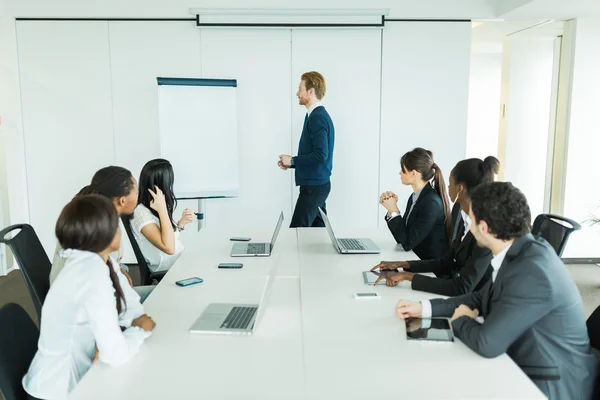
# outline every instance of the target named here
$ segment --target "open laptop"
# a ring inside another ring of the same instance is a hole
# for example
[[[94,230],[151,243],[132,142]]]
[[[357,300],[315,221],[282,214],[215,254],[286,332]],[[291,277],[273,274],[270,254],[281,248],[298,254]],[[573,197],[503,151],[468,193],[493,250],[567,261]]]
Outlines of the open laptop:
[[[190,329],[190,333],[209,334],[252,335],[256,330],[259,322],[267,306],[271,291],[276,275],[276,263],[267,277],[259,304],[240,304],[212,303],[207,306],[201,315],[195,322]]]
[[[238,243],[234,244],[231,253],[231,257],[263,256],[263,257],[270,256],[272,252],[281,227],[283,222],[284,218],[283,212],[281,212],[273,235],[272,239],[270,243]]]
[[[380,249],[371,239],[365,238],[345,238],[337,239],[327,216],[319,206],[319,211],[331,239],[334,248],[341,254],[376,254],[380,253]]]

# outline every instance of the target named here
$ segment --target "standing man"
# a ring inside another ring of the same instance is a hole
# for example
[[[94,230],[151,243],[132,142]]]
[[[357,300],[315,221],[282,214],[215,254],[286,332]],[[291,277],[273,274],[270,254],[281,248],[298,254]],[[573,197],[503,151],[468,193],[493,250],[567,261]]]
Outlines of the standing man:
[[[495,182],[479,185],[471,192],[470,229],[478,244],[489,249],[493,255],[491,262],[492,279],[478,291],[459,297],[418,302],[402,300],[396,305],[396,314],[401,318],[451,317],[454,334],[471,349],[486,358],[494,358],[506,352],[550,400],[592,400],[595,383],[598,373],[598,360],[591,351],[581,296],[568,271],[552,247],[545,240],[534,237],[530,232],[531,214],[525,195],[510,183]],[[476,320],[480,313],[484,318],[483,323]]]
[[[330,179],[333,167],[334,133],[334,125],[328,113],[321,103],[326,91],[326,85],[324,77],[319,72],[311,71],[302,75],[297,94],[299,104],[305,106],[307,111],[299,144],[297,156],[283,155],[279,156],[278,166],[283,170],[294,167],[296,185],[300,187],[300,192],[289,228],[304,227],[325,227],[324,222],[319,214],[318,207],[322,208],[326,213],[326,200],[331,190]]]

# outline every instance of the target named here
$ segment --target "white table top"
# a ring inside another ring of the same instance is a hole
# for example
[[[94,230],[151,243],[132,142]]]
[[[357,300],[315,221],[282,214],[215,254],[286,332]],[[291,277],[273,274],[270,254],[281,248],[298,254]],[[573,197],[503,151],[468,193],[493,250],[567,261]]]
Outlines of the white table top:
[[[450,343],[407,341],[404,322],[394,315],[394,306],[399,299],[422,300],[441,296],[410,290],[410,283],[404,282],[393,288],[382,286],[365,286],[361,272],[367,270],[382,260],[416,260],[413,252],[405,252],[396,245],[387,229],[348,233],[347,237],[370,237],[382,250],[381,255],[339,255],[330,243],[324,230],[298,229],[298,242],[301,271],[301,289],[306,385],[307,399],[357,398],[396,399],[536,399],[545,397],[507,355],[488,360],[471,351],[457,339]],[[378,292],[382,300],[354,300],[354,292]]]
[[[334,250],[324,229],[282,229],[272,257],[231,258],[229,237],[248,235],[255,241],[269,241],[272,231],[227,232],[205,229],[198,234],[197,246],[188,246],[181,257],[143,305],[158,325],[155,330],[134,360],[116,369],[97,362],[70,395],[69,399],[185,399],[189,398],[230,399],[375,399],[402,398],[433,399],[543,399],[541,392],[506,355],[490,360],[480,357],[457,340],[453,343],[407,342],[404,323],[393,315],[395,302],[401,298],[420,300],[437,296],[410,290],[406,284],[393,288],[379,286],[374,290],[382,296],[381,300],[354,300],[352,293],[359,291],[374,291],[373,286],[364,286],[361,273],[381,261],[415,259],[414,254],[399,249],[386,228],[336,233],[341,237],[371,237],[382,249],[381,255],[340,255]],[[275,264],[278,269],[268,307],[255,335],[247,337],[190,334],[187,330],[210,302],[258,302],[264,285],[264,279]],[[206,282],[181,289],[173,282],[197,275]],[[216,267],[219,262],[243,262],[245,267],[239,270],[223,270]]]

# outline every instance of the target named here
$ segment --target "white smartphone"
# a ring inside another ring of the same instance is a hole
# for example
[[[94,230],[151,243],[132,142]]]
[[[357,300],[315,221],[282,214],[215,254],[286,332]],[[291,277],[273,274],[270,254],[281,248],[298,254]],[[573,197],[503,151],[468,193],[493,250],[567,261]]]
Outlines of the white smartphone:
[[[358,293],[354,293],[354,298],[358,300],[359,299],[381,299],[381,297],[379,294],[372,292],[356,292]]]

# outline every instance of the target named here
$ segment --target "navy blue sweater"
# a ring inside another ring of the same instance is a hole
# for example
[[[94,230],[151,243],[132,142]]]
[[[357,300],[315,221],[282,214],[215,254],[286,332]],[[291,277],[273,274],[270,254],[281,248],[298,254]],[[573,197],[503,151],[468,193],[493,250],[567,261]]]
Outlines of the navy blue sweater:
[[[295,170],[295,177],[296,185],[303,186],[315,186],[327,183],[330,179],[333,167],[333,161],[334,139],[335,135],[333,122],[324,107],[320,106],[312,111],[310,115],[305,118],[302,134],[299,142],[298,155],[292,159]]]

